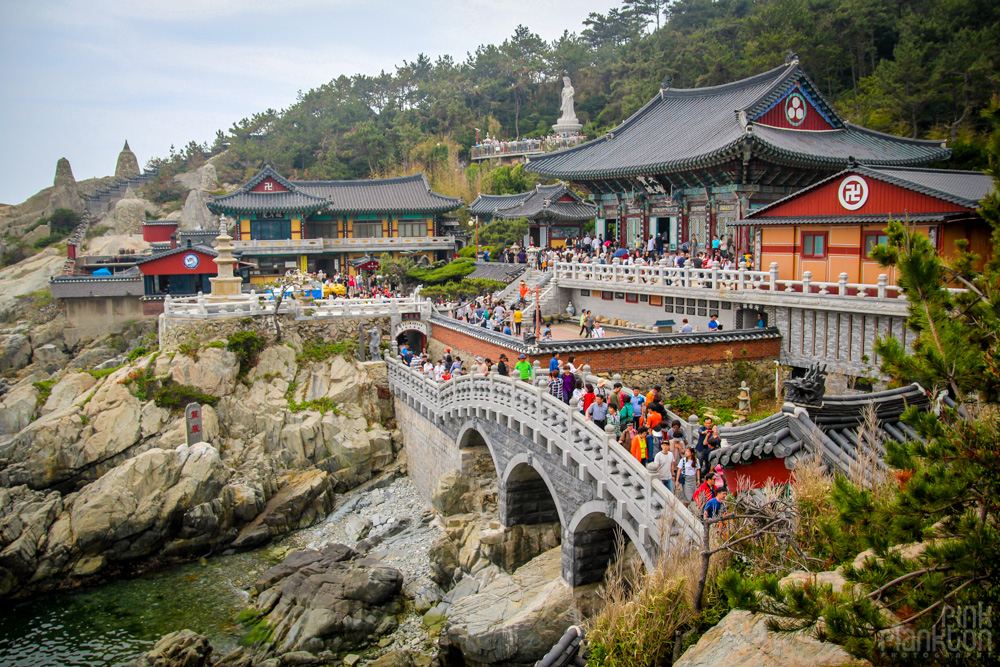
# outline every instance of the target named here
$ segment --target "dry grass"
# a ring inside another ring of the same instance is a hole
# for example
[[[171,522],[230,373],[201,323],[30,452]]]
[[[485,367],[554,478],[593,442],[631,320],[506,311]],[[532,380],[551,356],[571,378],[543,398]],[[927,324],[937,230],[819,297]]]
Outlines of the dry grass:
[[[669,539],[653,570],[647,573],[638,557],[629,557],[625,538],[620,536],[617,544],[615,560],[609,565],[601,595],[603,607],[599,615],[589,622],[587,637],[591,652],[588,663],[621,667],[644,667],[665,662],[672,653],[678,630],[689,626],[696,617],[693,606],[701,564],[699,546],[676,537]],[[713,559],[708,581],[713,581],[729,562],[727,554],[720,554]],[[669,534],[672,516],[665,512],[660,521],[661,534]]]
[[[848,470],[848,478],[857,486],[871,491],[876,502],[887,501],[895,492],[894,480],[879,450],[881,433],[880,423],[874,404],[867,404],[862,413],[863,419],[858,431],[859,446],[856,458]]]

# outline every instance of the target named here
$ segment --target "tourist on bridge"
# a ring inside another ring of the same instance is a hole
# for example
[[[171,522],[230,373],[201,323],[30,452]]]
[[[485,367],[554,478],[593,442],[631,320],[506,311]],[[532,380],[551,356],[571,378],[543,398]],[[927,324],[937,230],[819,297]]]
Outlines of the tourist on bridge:
[[[561,401],[563,400],[563,384],[558,369],[554,369],[549,371],[549,377],[548,390],[549,394]]]
[[[608,407],[602,396],[595,395],[594,400],[586,410],[585,415],[586,419],[593,422],[603,430],[607,423]]]
[[[533,371],[530,362],[528,362],[525,354],[521,354],[519,357],[519,361],[515,364],[515,370],[519,373],[519,377],[522,381],[531,382],[533,378]]]
[[[668,449],[657,452],[654,456],[651,466],[651,471],[655,473],[658,479],[673,493],[674,487],[674,471],[675,465],[673,452]]]
[[[522,333],[522,324],[523,314],[521,309],[522,308],[518,307],[514,310],[513,315],[514,329],[515,335],[520,336]]]
[[[681,495],[684,502],[688,503],[692,502],[693,496],[699,482],[700,474],[700,468],[696,459],[694,450],[689,447],[684,450],[684,456],[678,466],[677,488],[682,491]]]
[[[509,376],[510,371],[508,363],[508,359],[505,354],[501,354],[498,359],[497,370],[498,375],[505,377]]]
[[[586,414],[590,406],[594,401],[596,396],[594,390],[593,384],[586,383],[584,387],[584,390],[582,406],[582,411]]]
[[[648,452],[647,437],[648,429],[644,426],[640,426],[631,441],[631,445],[630,449],[631,453],[641,464],[645,465],[648,461]]]
[[[613,405],[608,404],[607,424],[612,425],[614,429],[614,436],[617,440],[621,435],[622,427],[618,409]]]
[[[549,364],[549,371],[558,371],[562,365],[559,359],[559,352],[553,352]]]

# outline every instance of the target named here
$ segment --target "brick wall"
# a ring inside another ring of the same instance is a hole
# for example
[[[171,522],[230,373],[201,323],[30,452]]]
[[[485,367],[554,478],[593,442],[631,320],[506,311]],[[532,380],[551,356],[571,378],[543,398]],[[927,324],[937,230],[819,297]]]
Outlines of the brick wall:
[[[576,366],[590,365],[593,374],[610,378],[619,373],[625,385],[648,389],[659,383],[667,400],[684,394],[725,407],[736,402],[741,377],[746,375],[746,368],[738,369],[734,361],[741,360],[747,363],[751,375],[759,380],[753,387],[755,397],[773,394],[773,363],[780,353],[781,339],[773,339],[739,342],[696,343],[680,345],[638,347],[624,350],[606,350],[574,354]],[[435,361],[442,356],[445,347],[451,347],[453,355],[461,356],[468,369],[478,355],[496,362],[500,353],[506,353],[513,365],[519,355],[505,348],[432,323],[429,351]],[[529,361],[538,360],[542,368],[547,370],[550,355],[532,356]],[[563,352],[559,357],[564,361],[570,356]]]

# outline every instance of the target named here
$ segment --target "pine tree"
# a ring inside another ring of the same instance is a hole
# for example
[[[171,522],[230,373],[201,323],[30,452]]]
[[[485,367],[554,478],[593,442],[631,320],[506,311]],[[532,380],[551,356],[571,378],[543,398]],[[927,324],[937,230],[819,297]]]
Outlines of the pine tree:
[[[886,444],[887,461],[894,470],[897,489],[883,497],[840,477],[835,480],[831,496],[838,513],[823,525],[826,555],[839,564],[849,585],[837,593],[829,586],[780,587],[776,576],[747,580],[730,571],[719,581],[734,606],[772,614],[769,626],[776,631],[811,630],[817,638],[839,644],[854,656],[880,664],[996,664],[1000,648],[992,644],[992,616],[981,619],[980,614],[1000,612],[1000,374],[1000,196],[1000,178],[993,193],[983,201],[978,213],[992,225],[993,256],[980,274],[973,271],[974,259],[962,245],[956,262],[945,264],[929,241],[900,220],[888,224],[888,243],[872,253],[882,264],[895,266],[910,303],[909,326],[917,336],[910,351],[893,339],[878,341],[876,350],[883,360],[882,370],[900,384],[917,381],[927,388],[946,388],[955,398],[955,407],[922,413],[911,407],[902,417],[922,438],[918,441]],[[1000,153],[1000,103],[995,99],[985,115],[997,125],[992,148],[996,158]],[[971,640],[960,645],[945,642],[958,634]],[[949,282],[966,289],[958,294],[946,288]],[[865,548],[873,552],[867,558],[857,558]]]

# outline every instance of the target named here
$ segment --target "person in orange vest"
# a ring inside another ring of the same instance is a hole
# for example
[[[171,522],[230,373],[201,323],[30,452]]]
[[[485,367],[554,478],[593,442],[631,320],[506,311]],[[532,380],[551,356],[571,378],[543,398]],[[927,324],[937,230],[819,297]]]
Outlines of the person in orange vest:
[[[636,433],[631,442],[631,453],[641,464],[646,465],[648,458],[648,452],[646,438],[648,430],[645,426],[641,426]]]
[[[524,280],[521,279],[519,289],[520,298],[522,302],[527,303],[527,298],[528,288]]]

